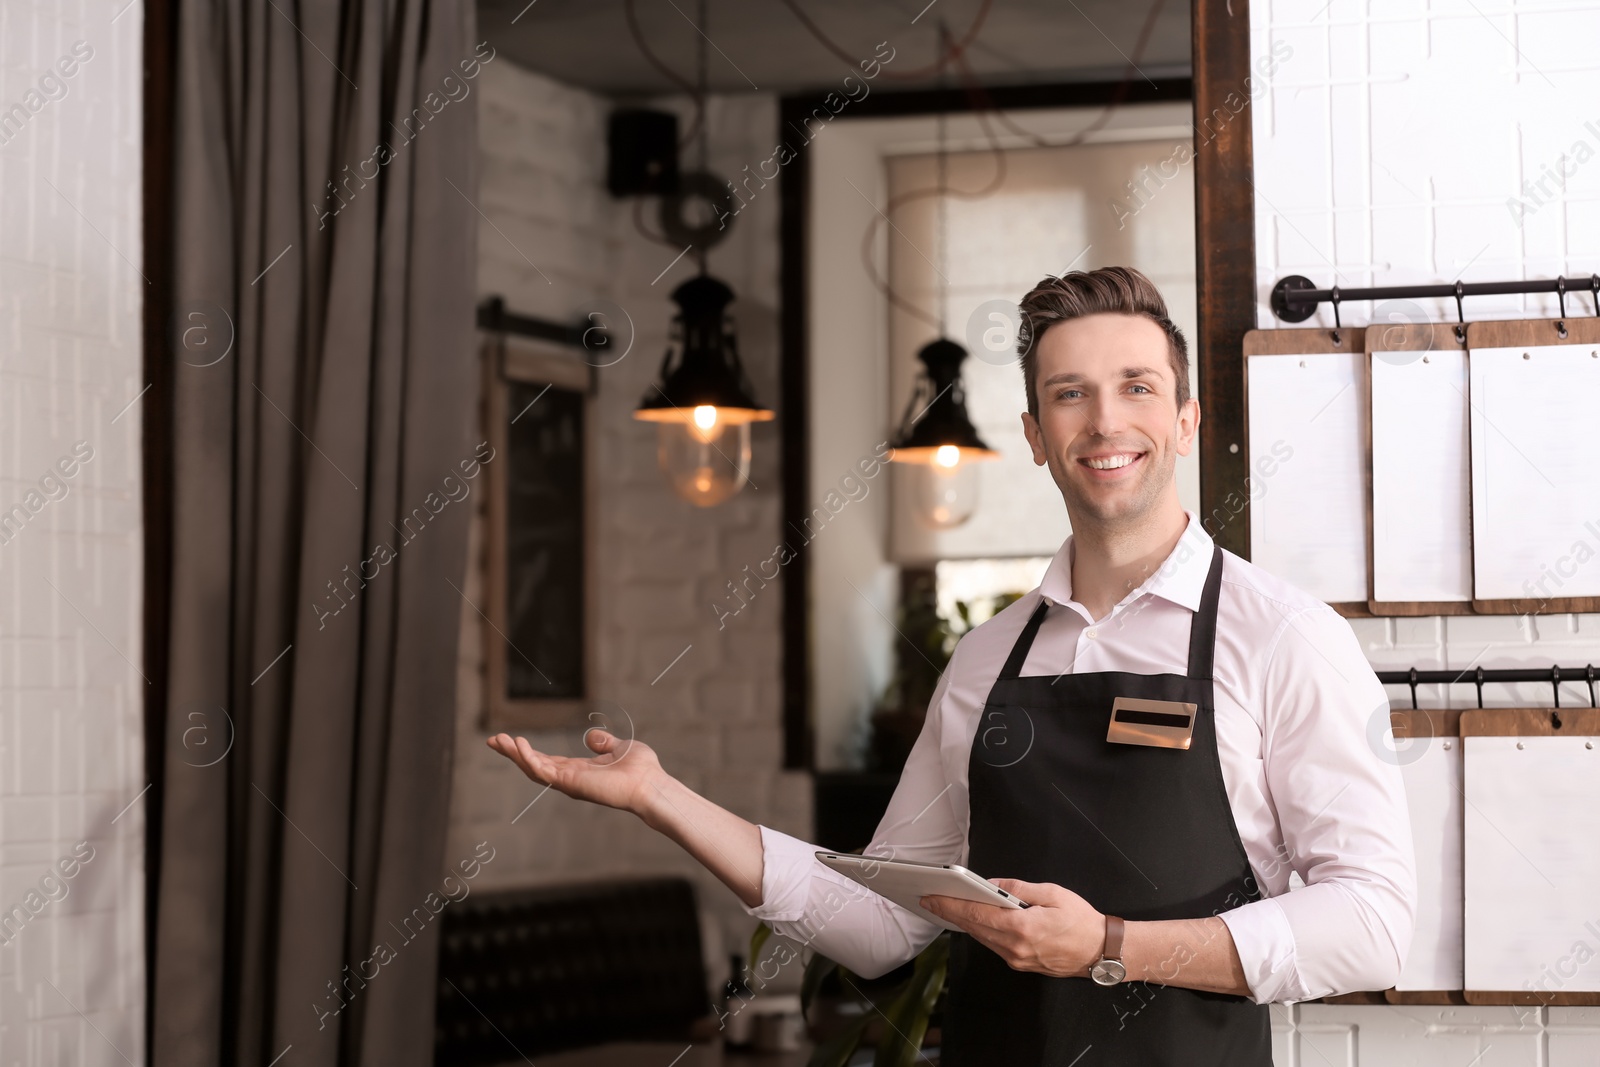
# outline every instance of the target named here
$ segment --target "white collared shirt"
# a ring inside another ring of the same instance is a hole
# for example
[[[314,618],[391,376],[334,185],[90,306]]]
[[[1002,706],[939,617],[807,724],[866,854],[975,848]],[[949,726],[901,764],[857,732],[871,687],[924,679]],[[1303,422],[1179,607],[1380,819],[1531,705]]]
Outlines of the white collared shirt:
[[[1254,1003],[1287,1002],[1394,985],[1412,937],[1417,895],[1414,851],[1400,766],[1387,742],[1389,701],[1348,623],[1325,603],[1225,550],[1219,603],[1214,670],[1215,722],[1221,772],[1238,830],[1263,899],[1220,913],[1233,937]],[[1057,552],[1039,586],[961,638],[931,700],[927,718],[867,855],[965,865],[968,856],[968,760],[982,707],[996,676],[1042,596],[1050,605],[1021,672],[1026,676],[1085,672],[1186,673],[1190,627],[1211,562],[1214,542],[1191,510],[1189,523],[1163,566],[1098,621],[1071,594],[1072,537]],[[941,929],[932,922],[875,895],[815,860],[817,847],[763,826],[763,904],[746,911],[865,977],[882,974],[919,953]],[[1090,900],[1092,907],[1116,915],[1115,900]],[[1305,884],[1290,891],[1291,871]],[[1006,877],[1006,871],[980,871],[985,877]]]

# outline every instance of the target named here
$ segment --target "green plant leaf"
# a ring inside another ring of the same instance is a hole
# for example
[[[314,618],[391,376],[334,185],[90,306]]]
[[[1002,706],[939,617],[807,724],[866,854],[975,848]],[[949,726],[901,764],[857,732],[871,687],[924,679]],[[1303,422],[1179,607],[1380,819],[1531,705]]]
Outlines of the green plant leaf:
[[[748,965],[753,970],[756,965],[763,947],[773,932],[772,928],[763,922],[753,931],[750,942],[750,954]]]
[[[950,937],[942,934],[918,956],[912,977],[903,991],[884,1012],[888,1027],[877,1049],[873,1067],[910,1067],[917,1062],[933,1009],[944,986],[948,965]]]
[[[871,1020],[872,1016],[869,1012],[850,1024],[848,1028],[828,1041],[815,1048],[808,1062],[808,1067],[846,1067],[851,1057],[859,1047],[867,1025]]]
[[[812,1001],[826,980],[838,967],[837,963],[818,953],[814,953],[804,969],[800,994],[803,1015],[808,1016]]]

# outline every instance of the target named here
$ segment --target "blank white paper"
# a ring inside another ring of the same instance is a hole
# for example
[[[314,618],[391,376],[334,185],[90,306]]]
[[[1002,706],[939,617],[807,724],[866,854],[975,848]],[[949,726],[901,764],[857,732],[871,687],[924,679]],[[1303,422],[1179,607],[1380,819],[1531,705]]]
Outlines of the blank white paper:
[[[1462,805],[1462,767],[1460,738],[1429,738],[1422,754],[1402,767],[1417,864],[1418,904],[1412,941],[1400,976],[1394,987],[1399,990],[1455,990],[1463,988]]]
[[[1587,344],[1475,350],[1470,355],[1473,561],[1475,594],[1479,599],[1549,598],[1600,595],[1600,402],[1600,349]]]
[[[1487,737],[1465,737],[1464,880],[1464,989],[1570,992],[1600,992],[1600,846],[1600,737]]]
[[[1365,433],[1367,410],[1364,352],[1293,355],[1257,355],[1248,358],[1251,561],[1329,603],[1367,600]]]
[[[1471,488],[1468,429],[1468,357],[1462,350],[1418,352],[1374,352],[1370,362],[1372,440],[1373,575],[1375,601],[1469,601],[1472,597],[1471,542]]]

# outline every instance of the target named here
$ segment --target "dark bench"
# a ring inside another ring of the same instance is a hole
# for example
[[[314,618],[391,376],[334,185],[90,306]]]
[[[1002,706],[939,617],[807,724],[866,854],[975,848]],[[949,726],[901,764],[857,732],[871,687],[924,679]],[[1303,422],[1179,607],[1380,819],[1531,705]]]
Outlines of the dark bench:
[[[477,892],[443,910],[433,1063],[438,1067],[473,1067],[606,1042],[705,1039],[714,1029],[693,886],[680,877],[565,885],[504,892]]]

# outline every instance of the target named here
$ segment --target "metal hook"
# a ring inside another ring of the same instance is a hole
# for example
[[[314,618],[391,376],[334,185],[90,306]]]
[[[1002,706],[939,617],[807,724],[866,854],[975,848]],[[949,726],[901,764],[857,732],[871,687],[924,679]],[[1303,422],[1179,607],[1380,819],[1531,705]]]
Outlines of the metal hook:
[[[1591,275],[1591,291],[1592,297],[1595,307],[1595,315],[1600,318],[1600,273]]]
[[[1416,667],[1414,666],[1410,668],[1410,675],[1409,684],[1411,692],[1412,710],[1418,710],[1417,689],[1418,682],[1417,677],[1418,673]]]
[[[1554,693],[1554,707],[1560,708],[1560,695],[1559,691],[1560,673],[1560,669],[1558,665],[1552,665],[1552,682]]]
[[[1477,691],[1477,707],[1483,709],[1483,700],[1484,670],[1481,665],[1476,668],[1476,674],[1475,683]]]
[[[1342,345],[1340,315],[1339,308],[1341,297],[1339,288],[1335,285],[1331,290],[1330,299],[1335,320],[1335,327],[1331,334],[1331,341],[1337,346]]]
[[[1556,290],[1558,295],[1559,317],[1556,326],[1558,338],[1564,341],[1569,336],[1565,323],[1566,316],[1565,305],[1565,281],[1564,276],[1558,275],[1556,282]]]
[[[1600,706],[1596,704],[1595,677],[1595,667],[1591,664],[1586,664],[1585,675],[1588,685],[1592,708]]]
[[[1466,339],[1463,302],[1464,290],[1464,283],[1458,279],[1455,284],[1455,297],[1458,309],[1459,324],[1455,328],[1455,334],[1458,342],[1465,343]]]

